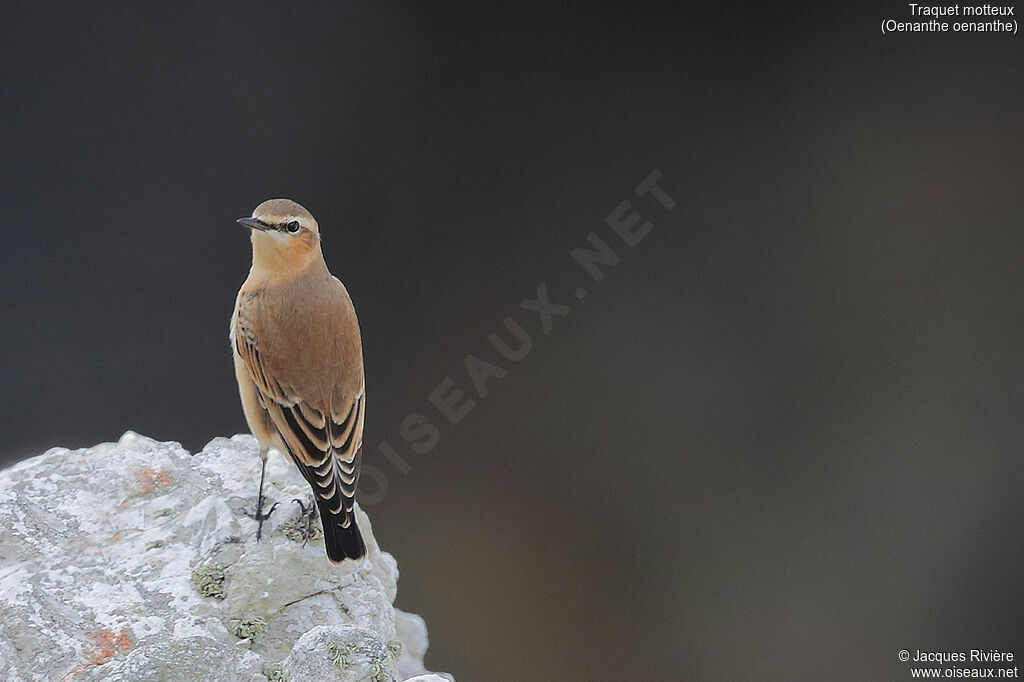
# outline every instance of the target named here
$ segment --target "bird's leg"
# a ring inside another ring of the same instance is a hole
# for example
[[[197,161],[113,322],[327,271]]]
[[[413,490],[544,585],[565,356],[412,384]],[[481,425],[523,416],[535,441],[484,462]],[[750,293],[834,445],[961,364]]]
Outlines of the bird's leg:
[[[262,463],[260,483],[255,513],[250,517],[258,522],[258,527],[256,537],[258,543],[261,538],[263,524],[271,515],[278,505],[276,501],[264,515],[263,508],[265,501],[263,493],[268,452],[267,448],[261,448],[261,457]]]
[[[312,498],[307,498],[306,503],[296,497],[293,502],[298,504],[301,510],[301,514],[305,519],[305,526],[303,534],[303,547],[307,544],[312,532],[312,521],[316,511],[316,506]]]

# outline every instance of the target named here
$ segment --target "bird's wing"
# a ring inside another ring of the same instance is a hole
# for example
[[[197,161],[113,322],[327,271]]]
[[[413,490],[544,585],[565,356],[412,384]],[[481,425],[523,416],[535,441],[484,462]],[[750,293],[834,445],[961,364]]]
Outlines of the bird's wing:
[[[335,400],[330,397],[318,400],[303,396],[288,384],[287,377],[275,376],[261,356],[256,335],[244,316],[238,316],[234,335],[235,349],[247,370],[261,401],[293,460],[320,500],[342,528],[347,528],[352,522],[352,512],[361,451],[364,414],[364,398],[362,386],[354,396],[344,396],[340,405],[329,404]]]

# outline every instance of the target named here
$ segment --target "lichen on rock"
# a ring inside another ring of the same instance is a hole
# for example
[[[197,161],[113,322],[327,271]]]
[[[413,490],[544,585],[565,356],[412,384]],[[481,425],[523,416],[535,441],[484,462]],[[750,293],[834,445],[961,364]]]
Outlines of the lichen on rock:
[[[285,537],[295,542],[311,542],[323,539],[323,529],[318,517],[307,523],[307,519],[302,512],[291,516],[279,524],[278,529]],[[308,504],[313,504],[311,499]]]
[[[268,680],[394,680],[425,674],[426,629],[421,618],[394,609],[398,571],[393,556],[380,550],[365,512],[356,511],[368,550],[365,560],[333,566],[315,536],[302,543],[305,521],[298,513],[281,514],[293,499],[307,500],[308,487],[291,463],[273,451],[267,465],[266,501],[283,503],[264,527],[263,541],[255,542],[256,523],[249,517],[259,480],[258,444],[249,435],[215,439],[194,457],[175,443],[162,443],[128,432],[117,442],[75,451],[56,448],[0,472],[0,679],[16,682],[32,680]]]
[[[230,624],[230,630],[233,635],[240,639],[252,639],[266,632],[268,627],[265,619],[258,617],[235,619],[231,619]]]
[[[226,596],[223,585],[225,577],[223,564],[211,563],[196,568],[192,571],[191,580],[202,595],[223,600]],[[155,547],[163,546],[164,541],[158,540],[147,544],[147,550],[153,548],[155,543],[161,543]]]
[[[393,679],[397,668],[397,659],[378,633],[354,626],[321,626],[312,629],[299,638],[290,654],[284,661],[283,668],[286,679],[300,677],[304,674],[312,674],[310,678],[327,682],[358,682],[364,680],[375,682]]]

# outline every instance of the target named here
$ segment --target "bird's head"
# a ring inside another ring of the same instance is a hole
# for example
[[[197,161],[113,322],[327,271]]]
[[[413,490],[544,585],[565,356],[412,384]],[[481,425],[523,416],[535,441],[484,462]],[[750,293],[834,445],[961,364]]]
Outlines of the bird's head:
[[[238,223],[250,229],[253,248],[253,265],[275,275],[285,275],[302,270],[318,260],[322,261],[318,223],[306,209],[290,199],[279,198],[265,201],[256,207],[251,216],[238,219]]]

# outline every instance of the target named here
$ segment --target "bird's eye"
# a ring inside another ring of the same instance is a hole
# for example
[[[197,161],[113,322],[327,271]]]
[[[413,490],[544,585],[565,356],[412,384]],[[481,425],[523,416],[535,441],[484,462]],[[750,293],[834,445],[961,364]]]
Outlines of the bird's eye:
[[[287,228],[288,232],[293,233],[297,233],[300,229],[300,225],[298,221],[293,220],[287,224]]]

